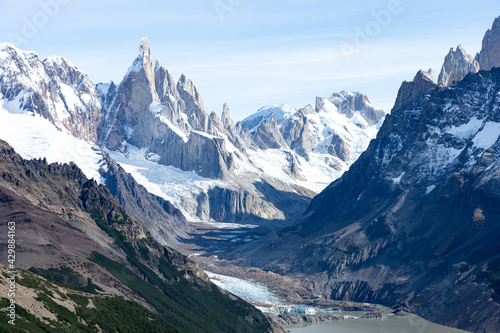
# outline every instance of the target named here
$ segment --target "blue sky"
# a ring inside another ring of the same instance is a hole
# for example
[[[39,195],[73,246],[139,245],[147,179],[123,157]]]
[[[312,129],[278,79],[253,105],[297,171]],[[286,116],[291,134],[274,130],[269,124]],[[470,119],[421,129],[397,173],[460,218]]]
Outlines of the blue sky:
[[[221,113],[223,103],[228,102],[233,118],[240,120],[265,105],[286,103],[298,108],[314,103],[316,96],[328,96],[339,90],[360,91],[368,96],[374,105],[390,111],[402,80],[411,80],[418,69],[433,68],[437,77],[443,60],[450,48],[460,44],[472,55],[479,51],[484,33],[500,13],[500,0],[457,1],[413,0],[353,0],[349,1],[315,0],[289,1],[239,0],[134,1],[124,0],[22,0],[0,0],[0,42],[13,41],[21,49],[36,51],[42,58],[51,55],[64,56],[88,73],[93,82],[120,81],[136,56],[141,37],[147,35],[154,59],[159,59],[177,80],[182,73],[194,81],[204,99],[207,110]]]

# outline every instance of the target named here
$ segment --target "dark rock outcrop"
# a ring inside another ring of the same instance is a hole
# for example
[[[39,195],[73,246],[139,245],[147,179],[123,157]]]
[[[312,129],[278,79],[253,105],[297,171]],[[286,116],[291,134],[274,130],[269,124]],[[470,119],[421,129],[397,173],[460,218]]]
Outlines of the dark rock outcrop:
[[[399,89],[393,110],[399,109],[408,103],[414,100],[421,94],[430,92],[438,87],[434,81],[431,68],[429,71],[425,72],[421,70],[415,75],[414,79],[410,82],[404,81]]]
[[[314,294],[326,295],[326,299],[337,299],[393,305],[400,304],[405,311],[416,313],[434,322],[477,332],[495,332],[500,324],[500,292],[495,277],[500,271],[498,238],[500,234],[500,98],[500,68],[467,76],[452,89],[430,91],[396,109],[386,119],[376,139],[344,175],[315,197],[301,219],[292,227],[279,232],[264,241],[261,247],[246,254],[249,263],[281,273],[308,275],[314,282]]]

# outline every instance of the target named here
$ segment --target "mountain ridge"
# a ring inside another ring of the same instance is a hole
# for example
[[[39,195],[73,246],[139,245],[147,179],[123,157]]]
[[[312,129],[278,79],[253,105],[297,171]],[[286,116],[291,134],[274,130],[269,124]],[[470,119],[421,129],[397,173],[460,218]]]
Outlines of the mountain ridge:
[[[203,101],[193,82],[183,75],[176,82],[160,61],[153,61],[147,38],[142,38],[136,58],[120,83],[98,84],[89,88],[92,103],[63,104],[67,100],[89,100],[68,84],[91,84],[85,73],[61,57],[53,57],[40,62],[35,54],[16,49],[15,53],[3,55],[0,67],[10,72],[16,72],[20,85],[11,85],[7,75],[2,74],[2,105],[12,113],[28,113],[33,111],[47,119],[61,130],[66,130],[76,137],[97,145],[111,153],[121,154],[124,158],[118,158],[124,167],[138,169],[139,165],[152,161],[160,166],[172,166],[189,174],[193,172],[211,181],[203,181],[202,190],[184,191],[184,185],[174,177],[170,177],[178,191],[157,191],[157,187],[168,188],[170,184],[159,184],[153,174],[146,177],[132,173],[143,186],[175,204],[189,220],[224,219],[220,222],[231,222],[241,218],[264,220],[283,220],[299,209],[287,209],[292,206],[302,207],[316,193],[347,169],[376,133],[376,127],[367,127],[361,114],[368,103],[362,102],[366,98],[358,94],[361,102],[347,101],[352,96],[343,92],[342,101],[338,101],[339,114],[333,106],[323,112],[313,112],[306,106],[284,125],[262,123],[260,135],[254,135],[231,119],[229,107],[224,104],[221,118],[215,113],[206,114]],[[291,205],[277,207],[268,193],[259,191],[262,180],[276,191],[299,194]],[[225,195],[216,200],[229,202],[234,209],[228,209],[221,215],[217,207],[206,200],[209,190],[212,195]],[[93,120],[87,123],[79,121],[66,122],[58,118],[59,113],[85,119],[88,115]],[[43,93],[50,81],[62,87],[60,95]],[[353,107],[359,115],[352,124],[348,113],[342,111],[342,103]],[[65,109],[43,107],[42,111],[32,109],[34,104],[52,105],[60,100]],[[144,153],[140,160],[129,159],[132,146]],[[29,104],[23,103],[23,89],[28,89],[29,96],[40,96]],[[36,72],[37,67],[45,77],[40,84],[29,76]],[[17,71],[8,58],[23,64],[24,71]],[[319,141],[322,145],[311,159],[311,155]],[[44,61],[51,64],[50,71],[44,67]],[[36,60],[32,69],[28,57]],[[101,173],[99,165],[91,173]],[[351,129],[352,135],[344,129],[345,125]],[[184,193],[184,198],[177,198],[177,193]],[[332,132],[343,132],[336,136]]]
[[[263,241],[258,250],[244,248],[234,256],[244,256],[244,251],[255,251],[246,257],[247,264],[273,270],[281,274],[306,274],[316,283],[315,294],[325,295],[326,299],[344,299],[393,305],[398,304],[434,322],[477,332],[494,332],[499,323],[498,289],[493,274],[498,268],[498,247],[494,241],[500,232],[498,187],[500,158],[498,154],[500,127],[498,92],[500,88],[500,69],[466,76],[464,80],[446,90],[436,89],[394,110],[386,119],[376,139],[346,173],[317,196],[297,223]]]
[[[162,246],[153,239],[146,228],[125,211],[108,189],[87,178],[75,164],[49,164],[44,160],[23,160],[6,142],[0,141],[0,229],[6,229],[8,221],[15,221],[17,236],[22,241],[16,249],[16,267],[37,273],[52,272],[48,277],[55,279],[64,278],[66,287],[85,288],[99,295],[101,291],[129,299],[158,314],[160,318],[178,331],[207,332],[231,332],[239,329],[247,331],[266,332],[270,330],[270,323],[262,313],[235,297],[220,290],[211,283],[207,275],[191,260],[170,248]],[[61,324],[72,330],[83,331],[77,321],[65,322],[64,311],[56,307],[56,314]],[[7,248],[6,236],[2,236],[1,247]],[[52,302],[44,299],[49,312]],[[36,293],[41,295],[45,289],[41,288]],[[93,323],[92,329],[98,330]]]

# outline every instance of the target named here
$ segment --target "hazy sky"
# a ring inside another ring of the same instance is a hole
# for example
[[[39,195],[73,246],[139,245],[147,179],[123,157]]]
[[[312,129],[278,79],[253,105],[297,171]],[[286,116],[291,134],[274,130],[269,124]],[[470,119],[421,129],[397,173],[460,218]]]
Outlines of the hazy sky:
[[[339,90],[360,91],[368,96],[374,105],[390,111],[402,80],[411,80],[418,69],[433,68],[437,79],[442,62],[449,49],[460,44],[471,54],[478,52],[485,32],[500,13],[500,0],[455,1],[411,0],[357,0],[343,1],[321,0],[188,0],[184,1],[72,0],[0,0],[0,42],[10,41],[22,49],[36,51],[42,58],[51,55],[64,56],[86,72],[95,83],[111,81],[120,82],[136,56],[141,37],[147,35],[154,59],[159,59],[176,79],[183,73],[193,81],[200,91],[208,111],[221,112],[223,103],[228,102],[233,118],[240,120],[265,105],[286,103],[298,108],[314,103],[316,96],[328,96]]]

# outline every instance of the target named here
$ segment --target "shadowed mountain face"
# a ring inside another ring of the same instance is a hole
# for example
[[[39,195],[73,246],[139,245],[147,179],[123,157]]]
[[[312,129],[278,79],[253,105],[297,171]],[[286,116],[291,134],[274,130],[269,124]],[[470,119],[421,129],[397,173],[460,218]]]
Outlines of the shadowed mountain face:
[[[88,180],[76,165],[47,164],[45,160],[23,160],[6,142],[0,141],[0,237],[0,247],[5,253],[7,248],[7,223],[13,220],[16,224],[16,267],[44,276],[53,281],[97,295],[102,292],[134,301],[146,308],[145,313],[150,313],[159,331],[206,332],[268,332],[270,324],[264,315],[250,305],[218,289],[197,265],[181,254],[156,242],[143,225],[125,211],[108,189],[92,180]],[[22,315],[39,329],[49,329],[44,314],[50,317],[56,316],[61,321],[70,320],[64,325],[71,331],[83,331],[79,319],[86,314],[79,312],[71,317],[63,307],[53,306],[54,295],[44,294],[46,305],[40,313],[29,307],[45,289],[24,282],[24,286],[29,288],[33,296],[22,298],[19,303],[33,317]],[[119,317],[125,315],[126,306],[113,309]],[[101,323],[87,323],[97,331]],[[23,272],[21,281],[27,279]]]
[[[468,76],[461,82],[445,91],[434,90],[394,110],[386,119],[376,139],[346,173],[315,198],[301,219],[293,226],[272,236],[248,259],[252,263],[286,274],[306,274],[312,277],[317,293],[330,298],[384,303],[390,305],[399,304],[436,322],[478,332],[494,332],[500,325],[500,290],[498,280],[500,269],[500,246],[497,240],[500,233],[500,69]]]

